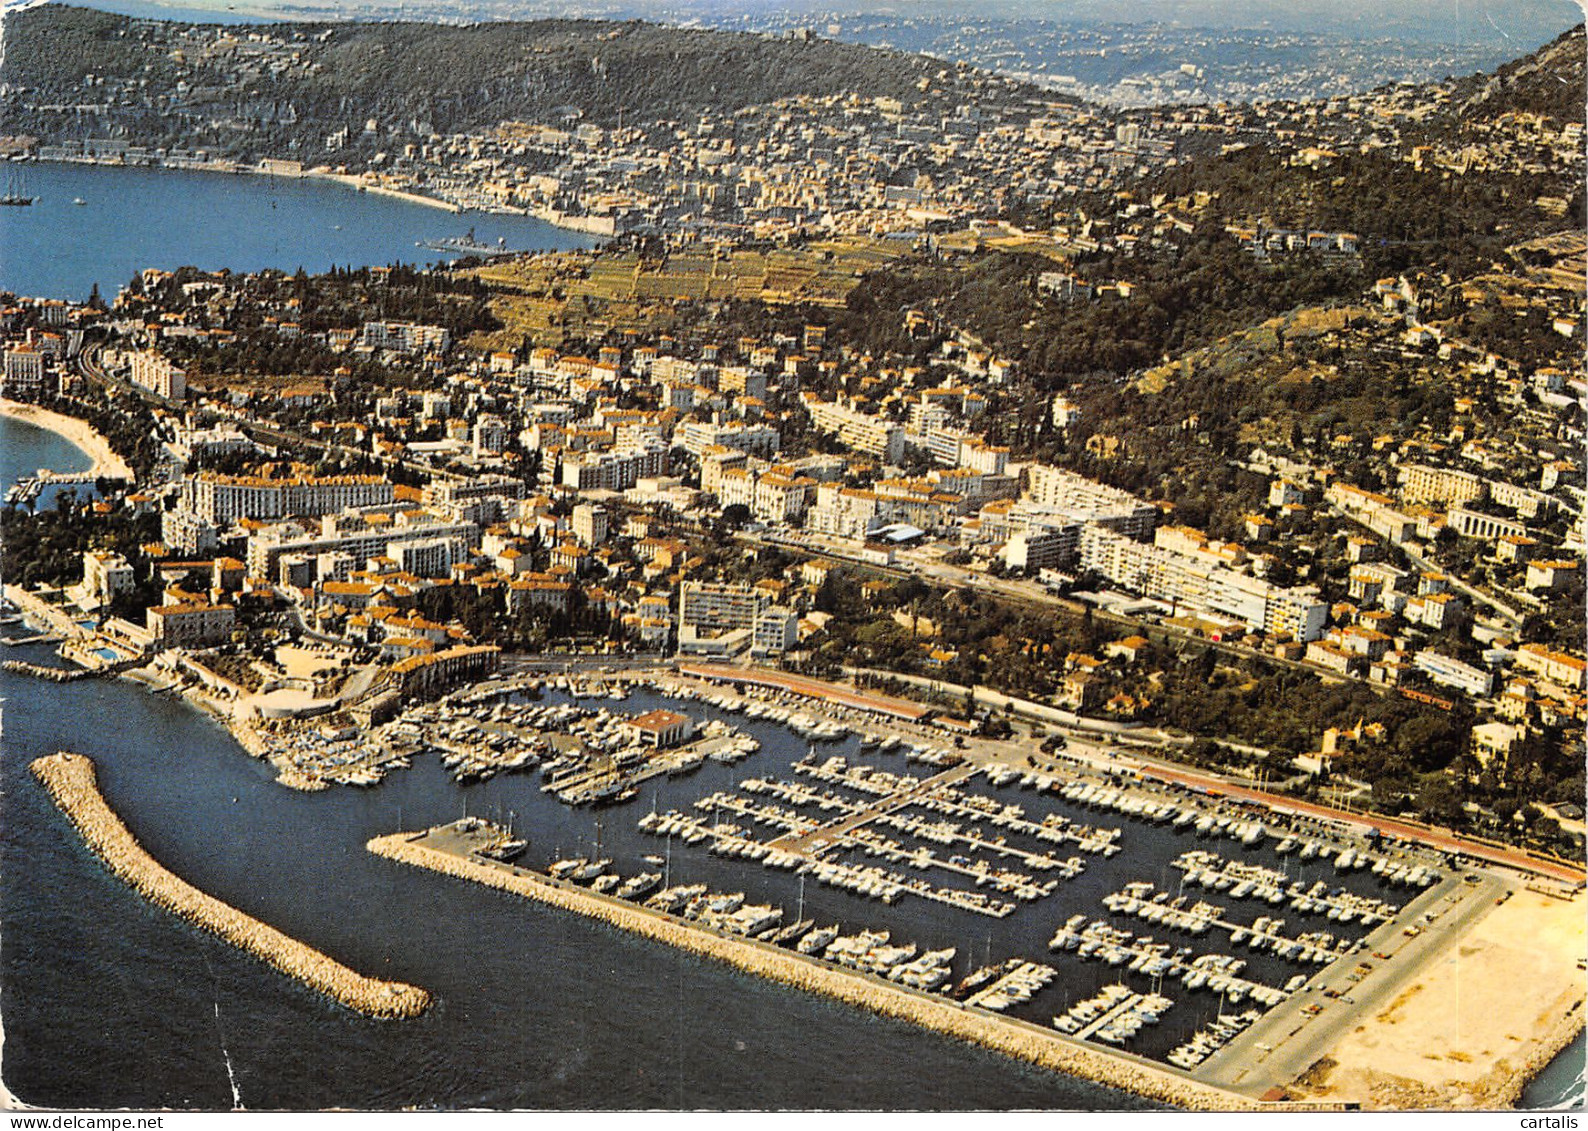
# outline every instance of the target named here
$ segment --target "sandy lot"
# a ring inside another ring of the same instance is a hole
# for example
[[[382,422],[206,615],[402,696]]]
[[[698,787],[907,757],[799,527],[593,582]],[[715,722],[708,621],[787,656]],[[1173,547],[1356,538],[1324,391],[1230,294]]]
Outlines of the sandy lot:
[[[1588,953],[1588,924],[1583,893],[1568,901],[1521,890],[1484,917],[1371,1016],[1363,1018],[1292,1092],[1300,1098],[1355,1101],[1372,1108],[1486,1108],[1513,1104],[1522,1084],[1582,1027],[1586,974],[1577,965]]]

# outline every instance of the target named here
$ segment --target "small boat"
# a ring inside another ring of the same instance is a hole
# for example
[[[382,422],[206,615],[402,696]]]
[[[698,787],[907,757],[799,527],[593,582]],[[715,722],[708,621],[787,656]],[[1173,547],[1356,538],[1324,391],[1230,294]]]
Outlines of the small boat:
[[[86,201],[80,197],[74,197],[72,203],[74,206],[82,206],[86,205]]]

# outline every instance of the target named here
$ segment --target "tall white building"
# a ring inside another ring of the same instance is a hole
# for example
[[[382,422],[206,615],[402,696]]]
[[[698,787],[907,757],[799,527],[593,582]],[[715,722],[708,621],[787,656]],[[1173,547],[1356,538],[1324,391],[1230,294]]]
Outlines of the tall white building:
[[[173,364],[169,359],[154,351],[140,351],[130,354],[131,376],[133,383],[167,399],[181,401],[185,396],[185,370]]]
[[[1031,464],[1027,470],[1027,495],[1032,502],[1044,507],[1063,508],[1088,524],[1108,528],[1138,541],[1150,537],[1157,518],[1157,508],[1125,492],[1065,470],[1041,464]]]
[[[1328,607],[1316,590],[1306,587],[1288,589],[1155,545],[1137,542],[1100,526],[1083,527],[1079,539],[1080,566],[1117,584],[1185,610],[1206,612],[1242,621],[1252,630],[1275,636],[1283,634],[1302,642],[1318,639],[1327,624]]]

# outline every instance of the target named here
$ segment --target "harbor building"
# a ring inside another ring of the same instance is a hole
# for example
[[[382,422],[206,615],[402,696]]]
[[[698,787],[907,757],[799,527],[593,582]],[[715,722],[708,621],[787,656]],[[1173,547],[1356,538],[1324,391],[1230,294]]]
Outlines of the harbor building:
[[[447,688],[462,683],[483,679],[494,673],[499,666],[500,648],[493,645],[465,645],[426,655],[418,655],[395,663],[389,671],[402,697],[432,698]]]
[[[630,719],[624,724],[624,728],[643,742],[659,749],[677,745],[685,741],[693,734],[694,724],[690,717],[673,711],[657,709]]]
[[[146,612],[146,625],[154,646],[162,648],[185,647],[204,647],[225,642],[229,639],[235,623],[234,609],[228,605],[211,605],[199,603],[189,603],[150,607]]]

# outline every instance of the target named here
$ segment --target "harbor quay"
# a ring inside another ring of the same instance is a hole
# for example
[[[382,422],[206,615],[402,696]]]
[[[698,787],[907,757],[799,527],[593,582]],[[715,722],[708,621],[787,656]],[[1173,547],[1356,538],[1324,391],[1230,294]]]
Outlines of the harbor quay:
[[[417,1017],[431,1005],[429,992],[413,985],[363,976],[311,947],[201,891],[170,872],[146,852],[98,791],[94,763],[83,755],[63,752],[33,760],[30,770],[106,867],[153,903],[210,932],[349,1009],[380,1020]]]

